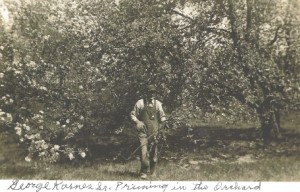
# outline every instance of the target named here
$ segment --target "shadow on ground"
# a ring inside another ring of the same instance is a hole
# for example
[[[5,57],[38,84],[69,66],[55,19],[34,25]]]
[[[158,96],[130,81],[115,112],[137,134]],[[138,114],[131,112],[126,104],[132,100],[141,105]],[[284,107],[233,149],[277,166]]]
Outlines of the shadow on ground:
[[[113,175],[118,178],[118,177],[123,178],[130,178],[135,179],[139,177],[139,176],[138,172],[124,171],[120,170],[112,171],[105,170],[104,173],[108,174]]]
[[[188,156],[195,156],[199,160],[205,163],[218,162],[253,162],[266,157],[282,156],[287,157],[287,156],[300,157],[300,131],[284,129],[282,131],[283,138],[281,139],[273,140],[268,146],[264,146],[260,134],[260,129],[253,128],[243,129],[226,129],[219,127],[197,127],[170,137],[168,139],[168,145],[161,152],[161,159],[168,161],[177,161],[181,162]]]

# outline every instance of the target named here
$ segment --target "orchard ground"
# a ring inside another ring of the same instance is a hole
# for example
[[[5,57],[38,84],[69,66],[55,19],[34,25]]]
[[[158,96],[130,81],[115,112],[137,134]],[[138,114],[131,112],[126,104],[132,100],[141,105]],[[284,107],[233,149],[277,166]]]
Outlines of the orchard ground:
[[[261,143],[259,129],[250,127],[245,124],[238,127],[228,126],[220,126],[216,124],[212,124],[200,125],[196,120],[187,137],[182,137],[179,135],[168,137],[168,146],[164,146],[160,152],[160,160],[157,169],[157,175],[151,180],[198,180],[255,181],[300,181],[300,131],[299,127],[300,123],[300,111],[294,111],[282,116],[283,140],[272,142],[269,147],[264,147]],[[62,180],[138,180],[139,163],[138,156],[134,154],[130,160],[125,160],[118,156],[108,155],[97,159],[92,163],[83,161],[49,164],[38,161],[25,162],[24,158],[27,152],[21,150],[5,134],[1,134],[0,143],[0,179],[39,179]]]

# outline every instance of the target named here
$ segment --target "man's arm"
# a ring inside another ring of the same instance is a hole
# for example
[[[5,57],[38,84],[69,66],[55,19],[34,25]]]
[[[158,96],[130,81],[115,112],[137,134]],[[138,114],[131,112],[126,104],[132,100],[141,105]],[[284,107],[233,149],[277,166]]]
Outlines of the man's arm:
[[[162,104],[161,102],[157,101],[157,108],[159,115],[160,122],[164,122],[166,120],[166,116],[163,109]]]
[[[130,112],[130,116],[133,122],[134,121],[136,124],[139,120],[138,117],[140,113],[140,108],[141,110],[142,105],[140,100],[138,100],[134,106],[132,111]]]
[[[141,103],[138,101],[135,105],[133,111],[132,109],[130,116],[131,114],[131,119],[135,122],[138,130],[144,130],[145,128],[145,124],[137,118],[139,116],[139,112],[141,107]]]
[[[137,117],[139,112],[138,105],[138,103],[136,103],[133,109],[130,114],[132,120],[137,123],[139,121]]]

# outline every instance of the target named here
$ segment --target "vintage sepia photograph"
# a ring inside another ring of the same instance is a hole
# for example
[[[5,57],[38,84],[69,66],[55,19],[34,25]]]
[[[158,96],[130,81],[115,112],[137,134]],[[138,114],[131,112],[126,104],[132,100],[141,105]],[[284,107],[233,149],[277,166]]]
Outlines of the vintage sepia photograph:
[[[258,182],[247,186],[235,182],[231,188],[220,183],[213,187],[215,191],[231,189],[237,190],[260,190],[262,182],[300,182],[300,0],[0,0],[0,180],[13,180],[10,189],[15,191],[19,180],[81,181],[241,181]],[[143,190],[122,182],[118,182],[114,189]],[[167,184],[155,185],[150,183],[149,187],[162,189]],[[205,187],[200,183],[193,187],[202,191]],[[181,186],[175,186],[174,190],[186,190]],[[101,191],[110,191],[100,184]]]

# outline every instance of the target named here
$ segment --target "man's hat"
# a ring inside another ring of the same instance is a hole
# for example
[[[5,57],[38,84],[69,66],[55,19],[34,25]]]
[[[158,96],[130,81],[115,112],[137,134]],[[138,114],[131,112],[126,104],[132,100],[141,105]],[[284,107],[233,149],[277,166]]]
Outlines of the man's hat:
[[[147,87],[147,91],[150,92],[155,92],[156,90],[155,86],[153,85],[148,85]]]

